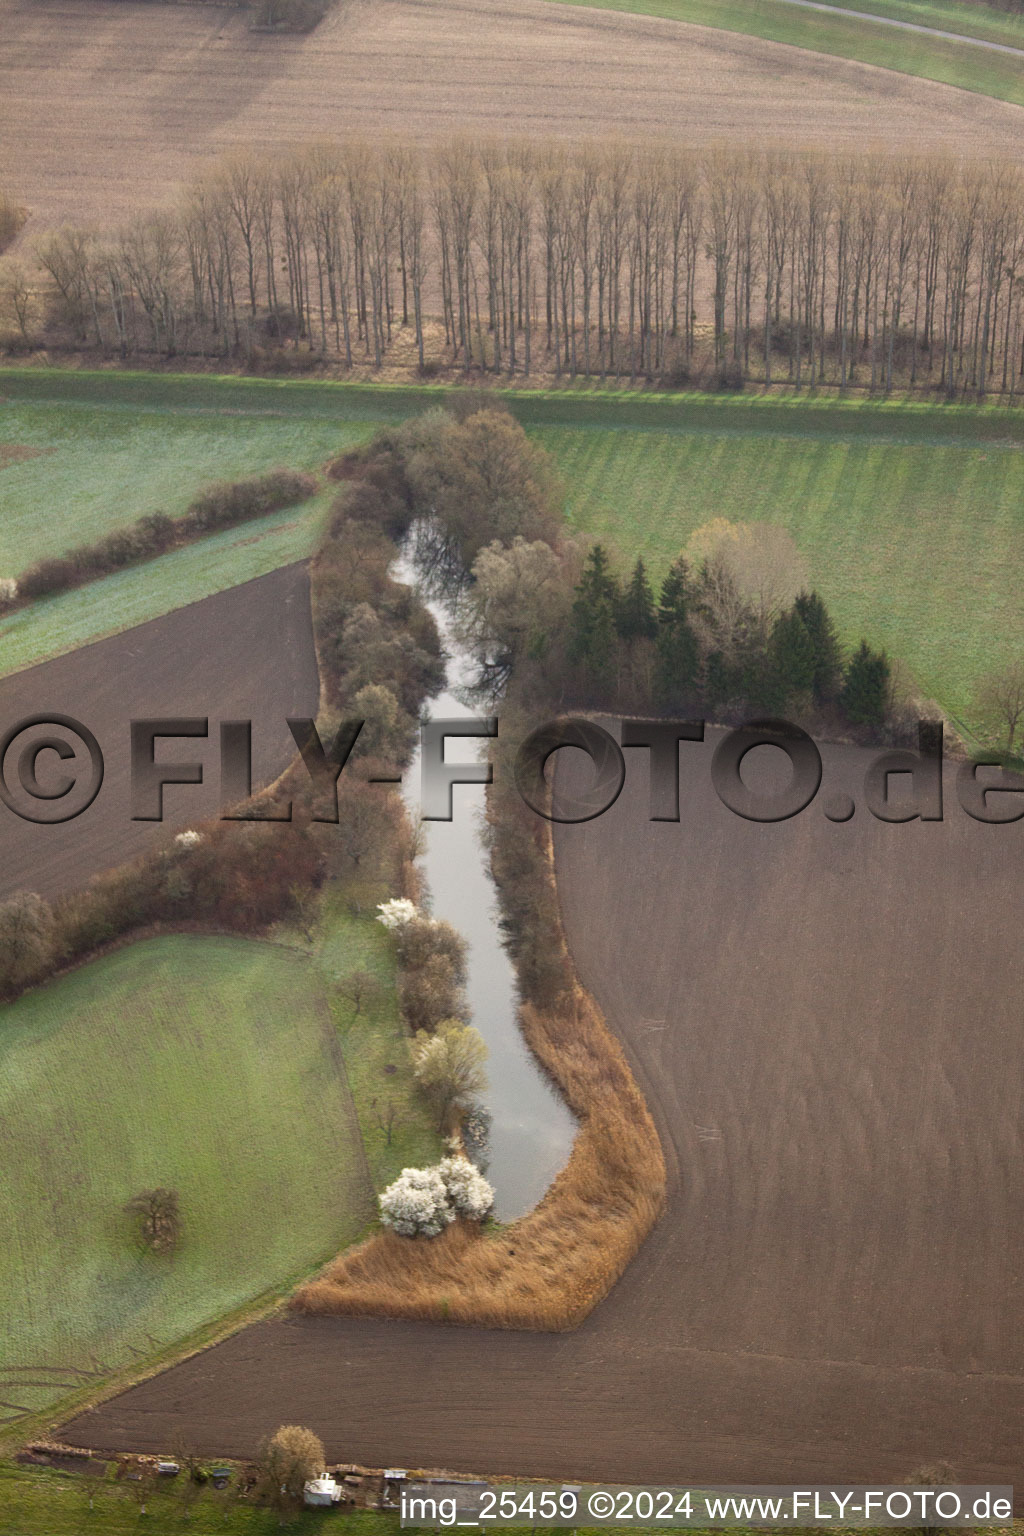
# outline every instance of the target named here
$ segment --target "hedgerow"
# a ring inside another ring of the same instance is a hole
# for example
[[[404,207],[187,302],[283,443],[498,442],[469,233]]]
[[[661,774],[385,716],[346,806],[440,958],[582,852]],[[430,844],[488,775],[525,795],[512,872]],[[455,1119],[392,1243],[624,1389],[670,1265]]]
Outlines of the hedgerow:
[[[0,587],[0,606],[9,610],[36,599],[70,589],[176,549],[212,533],[275,512],[309,499],[317,490],[316,477],[304,472],[280,469],[232,483],[216,484],[199,493],[182,516],[174,519],[162,513],[145,514],[130,526],[60,556],[39,561],[17,577],[12,590]]]

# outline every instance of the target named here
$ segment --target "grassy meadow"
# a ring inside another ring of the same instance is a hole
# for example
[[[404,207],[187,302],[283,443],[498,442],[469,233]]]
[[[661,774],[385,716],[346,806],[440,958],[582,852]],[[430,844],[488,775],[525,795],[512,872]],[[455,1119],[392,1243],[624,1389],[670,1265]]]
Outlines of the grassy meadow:
[[[817,0],[817,3],[954,33],[966,37],[996,42],[1024,49],[1024,16],[1019,12],[999,11],[986,2],[973,4],[958,0],[848,0]]]
[[[408,1047],[409,1033],[400,1015],[395,984],[394,943],[384,928],[372,918],[352,916],[347,897],[336,887],[328,890],[323,906],[320,931],[316,938],[316,957],[328,994],[362,1135],[373,1188],[379,1192],[405,1166],[419,1166],[436,1161],[442,1151],[432,1116],[416,1086]],[[369,1003],[363,1003],[358,1011],[338,990],[347,973],[360,969],[375,979],[378,989]],[[380,1120],[391,1103],[395,1111],[390,1143]]]
[[[324,1532],[325,1522],[334,1536],[398,1536],[399,1522],[396,1514],[366,1510],[326,1511],[314,1509],[281,1514],[273,1508],[239,1501],[231,1485],[223,1492],[197,1487],[181,1477],[146,1488],[146,1510],[143,1516],[136,1485],[106,1477],[61,1471],[0,1462],[0,1536],[78,1536],[95,1531],[107,1536],[177,1536],[191,1532],[206,1536],[282,1536],[282,1532],[306,1536]]]
[[[153,511],[180,515],[199,489],[217,480],[239,478],[279,466],[315,470],[327,458],[371,434],[378,422],[354,410],[343,419],[322,400],[308,409],[282,410],[280,390],[255,384],[235,386],[226,394],[202,379],[184,381],[185,391],[156,376],[45,374],[6,377],[0,411],[0,575],[16,575],[34,561],[92,541]],[[147,563],[39,602],[0,621],[0,672],[9,673],[136,625],[310,555],[332,496],[327,491],[309,502],[227,530]],[[4,446],[19,451],[4,462]],[[300,384],[293,399],[304,400]]]
[[[0,1384],[8,1415],[18,1408],[34,1409],[175,1341],[276,1286],[282,1288],[360,1234],[373,1211],[368,1172],[325,989],[311,958],[282,946],[235,939],[176,935],[150,940],[122,949],[26,995],[3,1010],[0,1037],[0,1222],[5,1234],[0,1260],[5,1326],[0,1342]],[[123,1206],[138,1191],[159,1185],[179,1191],[184,1236],[173,1257],[153,1255],[140,1244]]]
[[[1024,75],[1019,58],[982,48],[968,41],[932,37],[885,25],[884,20],[839,14],[840,0],[825,0],[838,14],[809,10],[781,0],[630,0],[567,0],[567,3],[606,8],[717,28],[897,71],[1024,105]],[[1024,48],[1024,28],[1018,18],[1006,17],[946,0],[914,5],[910,0],[878,0],[863,7],[853,0],[848,8],[962,34]]]
[[[372,1196],[406,1164],[436,1160],[439,1150],[430,1115],[416,1093],[394,986],[394,955],[386,932],[367,914],[356,916],[332,893],[311,941],[284,933],[282,943],[174,935],[132,944],[0,1009],[0,1223],[6,1235],[0,1254],[6,1325],[0,1341],[0,1421],[38,1410],[149,1356],[164,1355],[199,1329],[273,1290],[282,1291],[361,1235],[376,1212]],[[153,1256],[139,1244],[123,1205],[139,1190],[159,1185],[179,1191],[185,1236],[172,1258]],[[358,1012],[339,994],[338,982],[357,967],[376,977],[380,992]],[[396,1109],[390,1145],[379,1123],[374,1101]]]
[[[82,1536],[83,1532],[102,1531],[104,1536],[136,1536],[143,1530],[150,1536],[176,1536],[190,1532],[230,1536],[322,1536],[326,1529],[334,1536],[398,1536],[400,1528],[398,1512],[361,1509],[279,1511],[237,1500],[230,1486],[223,1493],[188,1485],[180,1478],[148,1490],[146,1515],[141,1517],[139,1500],[131,1485],[113,1481],[110,1468],[103,1478],[0,1461],[0,1536]],[[577,1527],[579,1536],[644,1536],[643,1527]],[[534,1536],[528,1527],[502,1526],[505,1536]],[[751,1532],[739,1528],[735,1536],[752,1536]],[[538,1493],[549,1485],[537,1484]]]
[[[31,377],[9,391],[5,378],[0,407],[0,445],[11,445],[39,456],[19,458],[0,467],[0,490],[4,512],[0,527],[0,575],[15,575],[34,561],[92,541],[148,512],[181,515],[199,488],[214,481],[237,479],[277,467],[315,470],[326,458],[367,434],[360,424],[311,410],[286,414],[258,396],[246,409],[246,398],[218,400],[212,408],[203,408],[203,380],[167,405],[158,379],[115,389],[104,390],[102,375],[84,392],[75,376],[36,375],[36,379],[53,379],[53,397],[36,398]]]
[[[570,522],[577,530],[620,551],[623,562],[640,554],[658,579],[695,529],[715,517],[779,523],[791,532],[848,645],[864,636],[899,660],[904,681],[972,726],[979,724],[975,702],[978,680],[986,671],[1016,656],[1024,626],[1024,593],[1015,577],[1024,530],[1024,464],[1018,428],[1001,441],[974,442],[942,434],[938,412],[933,436],[907,437],[897,431],[857,435],[843,433],[840,420],[817,431],[797,415],[759,431],[755,412],[745,433],[707,423],[696,433],[656,430],[620,433],[564,428],[544,429],[537,435],[557,457],[567,481]]]
[[[502,394],[529,432],[555,454],[565,479],[569,521],[580,534],[605,540],[626,561],[641,553],[657,579],[695,528],[714,517],[781,522],[791,531],[850,645],[864,636],[897,657],[907,681],[967,724],[977,723],[974,698],[978,677],[1013,656],[1024,618],[1024,597],[1014,576],[1024,521],[1024,418],[1007,408],[769,396],[719,397],[602,391],[592,385],[558,391]],[[330,383],[5,370],[0,442],[58,449],[0,467],[1,533],[23,559],[60,550],[157,507],[176,512],[208,480],[277,464],[311,468],[382,426],[445,399],[444,389]],[[331,495],[327,490],[305,506],[246,525],[0,620],[0,671],[16,670],[308,555]],[[117,497],[104,492],[107,443],[119,468]],[[137,486],[123,466],[141,467]],[[44,509],[65,508],[59,524]]]

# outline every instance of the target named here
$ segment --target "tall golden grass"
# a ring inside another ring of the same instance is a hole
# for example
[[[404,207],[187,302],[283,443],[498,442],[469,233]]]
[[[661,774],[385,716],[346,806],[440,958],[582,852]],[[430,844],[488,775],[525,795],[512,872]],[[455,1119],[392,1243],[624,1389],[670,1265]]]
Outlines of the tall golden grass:
[[[530,942],[516,949],[524,991],[537,1000],[523,1003],[519,1022],[529,1045],[574,1112],[580,1124],[568,1162],[536,1209],[508,1228],[486,1233],[473,1223],[455,1222],[436,1238],[407,1239],[385,1230],[336,1258],[318,1278],[301,1286],[291,1298],[291,1308],[305,1313],[381,1316],[504,1328],[562,1331],[577,1326],[618,1280],[663,1210],[667,1171],[656,1129],[620,1046],[595,1003],[574,976],[559,916],[550,825],[528,814],[515,792],[497,788],[512,783],[511,765],[526,716],[493,747],[507,758],[508,772],[496,773],[488,811],[492,827],[508,838],[500,873],[508,893],[519,887],[517,909],[530,914]],[[327,540],[313,569],[314,615],[322,681],[328,678],[330,661],[321,642],[330,631],[331,599],[340,580],[351,581],[348,562],[340,562],[341,540]],[[377,475],[367,475],[364,499],[375,516],[388,510]],[[412,896],[419,892],[419,875],[405,851],[399,886]],[[358,461],[352,459],[343,475],[336,467],[335,477],[358,481]],[[346,602],[355,597],[346,585]]]
[[[621,1049],[594,1001],[576,980],[562,1002],[549,1010],[524,1003],[520,1016],[525,1038],[581,1122],[569,1161],[539,1205],[515,1224],[491,1235],[464,1221],[455,1223],[438,1238],[410,1240],[384,1231],[337,1258],[320,1277],[302,1286],[292,1298],[292,1308],[310,1314],[372,1315],[492,1327],[557,1331],[575,1328],[614,1285],[663,1211],[667,1171],[655,1126]],[[554,880],[548,839],[548,879]]]

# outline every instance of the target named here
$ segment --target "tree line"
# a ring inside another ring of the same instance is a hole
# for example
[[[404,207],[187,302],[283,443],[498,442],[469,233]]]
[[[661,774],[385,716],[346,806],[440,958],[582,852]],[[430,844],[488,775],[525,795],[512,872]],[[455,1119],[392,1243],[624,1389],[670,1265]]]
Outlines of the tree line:
[[[892,706],[892,667],[886,655],[863,642],[846,658],[827,607],[817,591],[801,590],[789,604],[775,591],[764,604],[743,588],[741,571],[729,560],[728,547],[714,551],[695,570],[683,555],[675,559],[662,583],[657,602],[642,559],[637,560],[628,581],[620,582],[602,545],[592,547],[572,597],[566,655],[578,668],[584,694],[601,702],[621,696],[623,676],[640,674],[647,684],[630,696],[671,712],[728,710],[739,706],[770,714],[826,712],[855,726],[881,727]]]
[[[185,192],[177,209],[140,216],[112,237],[73,227],[51,232],[35,248],[46,291],[45,314],[33,307],[39,282],[10,260],[0,291],[8,344],[30,346],[41,334],[122,355],[201,353],[381,366],[399,329],[412,340],[421,371],[444,366],[501,374],[616,377],[682,386],[690,379],[729,387],[747,380],[871,387],[931,387],[946,394],[1018,391],[1024,366],[1024,200],[1019,169],[943,158],[674,145],[491,143],[455,139],[424,150],[401,142],[316,144],[270,158],[244,153],[222,159]]]

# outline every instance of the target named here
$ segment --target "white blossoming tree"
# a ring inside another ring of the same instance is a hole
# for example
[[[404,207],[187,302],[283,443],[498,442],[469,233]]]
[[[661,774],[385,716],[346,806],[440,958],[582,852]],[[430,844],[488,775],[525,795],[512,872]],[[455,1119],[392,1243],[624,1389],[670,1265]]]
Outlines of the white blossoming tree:
[[[421,1168],[405,1168],[394,1182],[386,1188],[379,1198],[381,1221],[400,1235],[410,1237],[422,1236],[435,1237],[456,1218],[450,1201],[447,1187],[438,1168]]]
[[[452,1155],[444,1159],[437,1167],[448,1193],[449,1200],[457,1215],[471,1220],[482,1221],[493,1209],[495,1194],[493,1187],[468,1158],[462,1155]]]
[[[390,931],[399,931],[418,916],[416,904],[406,898],[393,898],[378,904],[378,921]]]
[[[465,1157],[452,1155],[435,1166],[421,1169],[406,1168],[379,1198],[382,1223],[402,1236],[437,1236],[459,1216],[480,1222],[492,1211],[494,1200],[494,1188]]]
[[[187,830],[176,835],[174,840],[176,845],[184,849],[192,849],[199,845],[202,841],[202,834],[195,830]]]

